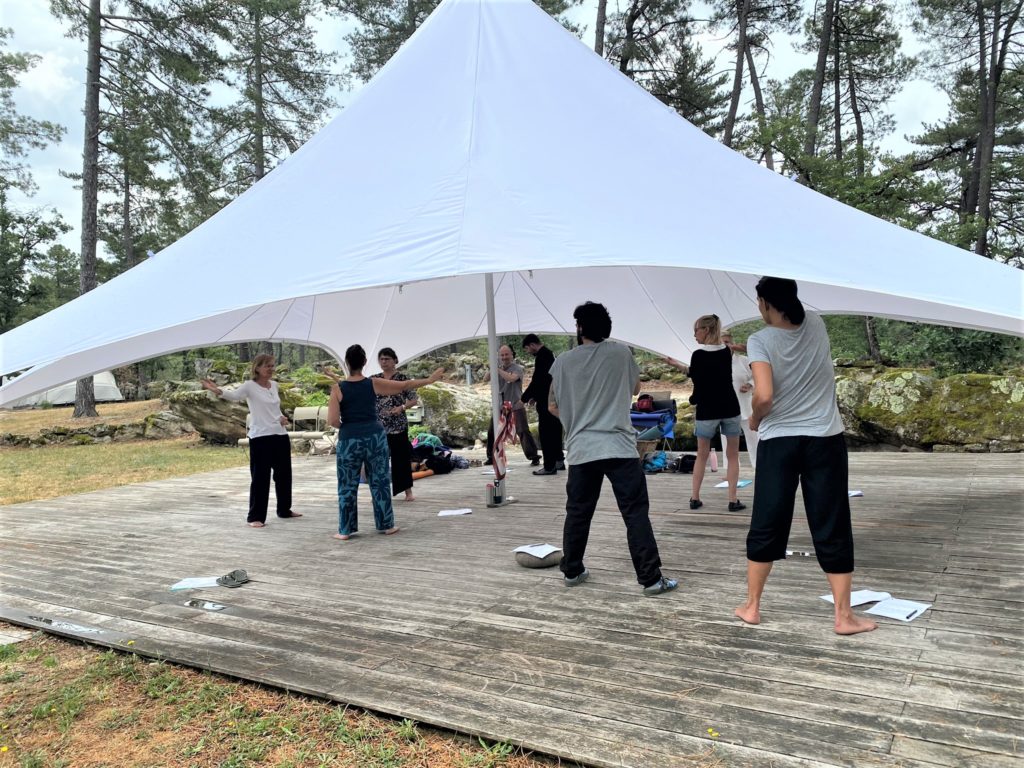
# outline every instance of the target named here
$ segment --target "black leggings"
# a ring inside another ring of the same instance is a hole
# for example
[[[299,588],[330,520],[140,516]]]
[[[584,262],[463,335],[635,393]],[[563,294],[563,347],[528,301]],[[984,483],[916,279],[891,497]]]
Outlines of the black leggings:
[[[793,436],[762,440],[758,443],[755,491],[750,529],[747,538],[747,558],[755,562],[769,562],[784,559],[792,522],[797,484],[801,487],[807,518],[819,564],[826,573],[851,573],[854,569],[854,549],[848,493],[848,457],[843,433],[827,437]]]
[[[251,477],[248,522],[265,522],[267,517],[271,474],[274,481],[278,517],[289,517],[291,512],[292,498],[292,480],[290,440],[287,435],[270,435],[249,440],[250,471]]]
[[[411,445],[406,431],[401,433],[387,433],[387,441],[390,452],[392,495],[395,496],[413,487],[413,481],[411,464],[412,460]]]

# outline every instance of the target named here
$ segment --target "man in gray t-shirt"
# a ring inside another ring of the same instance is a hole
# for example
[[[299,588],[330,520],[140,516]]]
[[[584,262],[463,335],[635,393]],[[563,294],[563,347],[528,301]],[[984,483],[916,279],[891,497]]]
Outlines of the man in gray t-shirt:
[[[676,589],[678,582],[661,576],[660,558],[649,517],[649,503],[646,482],[637,452],[635,434],[630,423],[629,410],[633,395],[639,391],[639,369],[628,347],[607,339],[611,331],[611,318],[603,305],[589,302],[575,309],[579,346],[560,355],[551,367],[550,411],[561,419],[566,438],[568,471],[566,513],[563,535],[563,556],[560,566],[568,586],[580,585],[590,576],[583,563],[592,519],[605,476],[609,479],[627,530],[627,541],[636,575],[645,595],[655,595]]]
[[[848,462],[842,423],[836,403],[831,351],[824,323],[816,314],[805,311],[793,280],[764,276],[757,285],[758,308],[768,327],[750,336],[747,347],[755,384],[749,427],[759,432],[754,501],[747,541],[747,600],[733,612],[746,623],[759,624],[761,595],[775,560],[785,559],[794,510],[796,490],[799,484],[818,562],[828,579],[834,601],[834,631],[844,636],[874,630],[877,624],[854,614],[849,603],[855,554],[848,494]]]

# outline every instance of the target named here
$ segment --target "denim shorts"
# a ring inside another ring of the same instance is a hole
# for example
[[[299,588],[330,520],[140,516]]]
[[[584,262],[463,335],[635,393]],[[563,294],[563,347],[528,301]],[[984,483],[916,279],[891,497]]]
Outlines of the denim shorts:
[[[739,437],[742,433],[741,424],[741,420],[739,416],[727,418],[704,420],[695,420],[695,437],[709,440],[714,437],[717,429],[720,424],[722,437]]]

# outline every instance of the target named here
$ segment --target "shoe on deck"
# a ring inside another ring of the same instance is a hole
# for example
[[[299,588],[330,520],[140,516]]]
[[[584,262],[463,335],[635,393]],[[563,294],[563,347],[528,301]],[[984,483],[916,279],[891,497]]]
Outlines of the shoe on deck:
[[[587,580],[590,574],[588,570],[584,569],[580,574],[573,578],[565,577],[564,580],[566,586],[571,587],[578,586]]]
[[[540,457],[534,457],[531,461],[531,465],[534,466],[539,466],[541,462],[541,461]]]
[[[728,509],[730,512],[734,512],[741,511],[747,507],[742,502],[738,501],[730,501],[728,505]]]
[[[542,468],[533,471],[532,474],[537,476],[550,475],[557,475],[557,469],[546,469]]]
[[[692,499],[692,497],[689,501],[689,509],[694,510],[701,508],[703,505],[702,501],[698,499]]]
[[[659,581],[652,585],[643,588],[643,594],[646,596],[654,596],[674,590],[678,587],[678,581],[674,579],[670,579],[662,577]]]
[[[566,470],[566,466],[564,462],[565,461],[558,461],[555,468],[558,471],[564,471]]]

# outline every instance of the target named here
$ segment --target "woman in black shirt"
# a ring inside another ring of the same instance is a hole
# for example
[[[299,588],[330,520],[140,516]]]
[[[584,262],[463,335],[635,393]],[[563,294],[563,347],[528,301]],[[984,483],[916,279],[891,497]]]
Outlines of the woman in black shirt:
[[[741,433],[740,406],[732,385],[732,352],[720,339],[721,325],[718,315],[704,315],[695,322],[694,337],[700,347],[693,352],[689,367],[670,358],[666,360],[676,367],[687,372],[693,383],[693,392],[689,401],[696,406],[695,421],[695,434],[698,444],[698,454],[692,478],[692,494],[688,506],[694,510],[704,506],[699,496],[707,460],[711,450],[711,441],[719,427],[726,443],[727,473],[729,496],[729,511],[739,511],[746,508],[737,498],[739,440]]]

